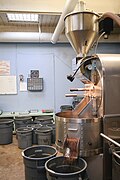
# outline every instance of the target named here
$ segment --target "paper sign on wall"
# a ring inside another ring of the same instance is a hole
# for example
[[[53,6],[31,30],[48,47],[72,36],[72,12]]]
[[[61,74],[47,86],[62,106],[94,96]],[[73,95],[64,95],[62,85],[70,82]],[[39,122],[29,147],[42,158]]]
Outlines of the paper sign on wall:
[[[17,76],[0,76],[0,94],[17,94],[16,78],[16,77]]]
[[[10,61],[6,61],[2,60],[0,62],[0,76],[10,75]]]
[[[27,83],[25,82],[20,82],[20,91],[27,91]]]

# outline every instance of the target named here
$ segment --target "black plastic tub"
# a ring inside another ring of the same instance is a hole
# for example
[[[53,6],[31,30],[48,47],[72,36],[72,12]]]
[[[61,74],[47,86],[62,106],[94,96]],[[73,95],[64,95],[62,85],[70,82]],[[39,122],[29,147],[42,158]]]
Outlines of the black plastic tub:
[[[118,180],[120,176],[120,159],[114,155],[112,155],[112,180]],[[116,152],[120,157],[120,151],[119,151],[117,152]]]
[[[27,127],[31,127],[33,129],[32,134],[32,142],[33,146],[35,143],[37,146],[38,143],[37,138],[37,134],[35,133],[36,129],[40,128],[42,125],[40,124],[31,123],[33,124],[28,124]]]
[[[3,145],[9,144],[13,142],[13,119],[11,119],[5,118],[7,119],[1,118],[0,121],[0,144]]]
[[[47,126],[52,128],[51,143],[54,144],[55,144],[56,136],[56,125],[54,124],[48,124]]]
[[[61,111],[62,112],[66,111],[70,111],[74,108],[70,105],[63,105],[60,107]]]
[[[17,118],[16,116],[14,120],[15,124],[15,130],[21,127],[27,127],[27,125],[33,122],[33,120],[31,116],[18,116]]]
[[[47,180],[45,166],[45,162],[51,158],[56,156],[57,152],[57,151],[54,147],[45,145],[39,145],[41,146],[36,146],[28,148],[24,150],[23,150],[22,154],[25,168],[25,180]]]
[[[39,127],[41,128],[36,129],[35,134],[36,132],[37,136],[38,145],[51,145],[51,141],[52,131],[52,127],[44,126]]]
[[[32,146],[32,133],[33,129],[29,127],[20,127],[22,128],[17,128],[16,130],[18,142],[18,146],[20,149],[24,149],[28,147]]]
[[[35,117],[34,123],[35,122],[36,123],[40,123],[42,125],[52,124],[53,122],[53,117],[48,115],[43,115],[45,116],[41,116]]]
[[[57,156],[59,157],[54,157],[46,162],[45,165],[48,180],[76,180],[83,179],[81,180],[86,179],[86,180],[89,178],[87,177],[86,176],[86,172],[87,164],[85,160],[81,158],[80,158],[76,161],[72,163],[68,163],[68,161],[66,161],[66,159],[62,156]]]

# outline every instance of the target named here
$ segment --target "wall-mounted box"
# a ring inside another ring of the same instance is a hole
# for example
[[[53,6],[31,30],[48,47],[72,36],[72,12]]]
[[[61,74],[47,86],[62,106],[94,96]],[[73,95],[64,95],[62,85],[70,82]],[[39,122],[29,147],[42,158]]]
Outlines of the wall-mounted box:
[[[43,89],[43,78],[27,78],[27,90],[30,91],[42,91]]]
[[[39,78],[39,70],[31,70],[30,73],[30,77],[33,78]]]

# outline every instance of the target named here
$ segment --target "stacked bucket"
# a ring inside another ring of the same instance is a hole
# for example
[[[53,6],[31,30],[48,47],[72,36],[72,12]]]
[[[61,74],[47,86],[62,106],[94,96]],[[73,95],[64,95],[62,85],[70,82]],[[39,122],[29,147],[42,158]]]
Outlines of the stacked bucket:
[[[18,146],[20,149],[24,149],[28,147],[32,146],[32,128],[27,128],[27,125],[30,123],[32,123],[32,117],[27,116],[23,117],[25,116],[21,116],[19,117],[15,117],[14,121],[15,125],[16,137],[18,141]]]
[[[15,121],[16,138],[18,139],[18,146],[20,149],[24,149],[33,145],[52,145],[50,144],[55,143],[55,125],[52,116],[37,116],[33,121],[32,117],[16,117],[14,121]]]
[[[18,147],[21,149],[23,149],[22,153],[25,170],[25,180],[39,180],[39,179],[43,180],[47,180],[46,170],[45,167],[45,163],[50,159],[56,156],[57,152],[56,148],[55,148],[50,144],[55,143],[55,125],[53,119],[53,117],[43,115],[45,116],[39,116],[34,119],[26,117],[22,118],[18,117],[15,119],[15,122],[16,136],[18,140]]]
[[[27,125],[27,128],[32,128],[33,135],[33,139],[32,143],[38,145],[36,146],[29,147],[23,150],[22,153],[25,169],[25,180],[58,180],[56,179],[63,180],[69,180],[67,179],[74,180],[79,180],[77,179],[84,180],[88,180],[86,173],[87,164],[86,161],[81,158],[78,158],[78,160],[72,164],[68,163],[63,156],[56,156],[57,154],[57,149],[50,145],[53,143],[54,145],[55,141],[55,125],[53,121],[52,117],[46,116],[40,116],[35,118],[35,119],[31,124]]]
[[[24,164],[25,174],[25,180],[58,180],[56,179],[65,180],[69,180],[67,179],[76,180],[80,179],[83,180],[88,180],[86,173],[87,163],[81,158],[79,158],[75,164],[68,164],[63,156],[55,156],[57,155],[57,151],[55,147],[51,146],[52,142],[54,145],[55,141],[55,125],[53,122],[53,118],[50,116],[40,116],[35,118],[35,120],[32,119],[32,117],[17,117],[13,120],[14,119],[6,118],[0,119],[0,136],[4,138],[0,138],[0,144],[8,144],[12,143],[13,139],[13,132],[14,126],[15,124],[16,137],[18,141],[18,148],[23,149],[22,151],[22,155]]]

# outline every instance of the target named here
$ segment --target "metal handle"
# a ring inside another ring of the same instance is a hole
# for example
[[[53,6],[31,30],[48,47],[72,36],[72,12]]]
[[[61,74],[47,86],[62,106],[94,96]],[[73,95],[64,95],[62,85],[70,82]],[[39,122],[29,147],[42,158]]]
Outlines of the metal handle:
[[[65,94],[65,97],[85,97],[83,95],[77,94]]]
[[[99,134],[103,137],[104,137],[104,138],[112,143],[117,146],[120,147],[120,144],[107,136],[102,133]],[[116,156],[116,157],[120,159],[120,155],[119,155],[115,152],[116,151],[112,149],[112,154]]]
[[[79,95],[75,94],[65,94],[65,97],[77,97]]]
[[[102,133],[99,134],[107,140],[119,147],[120,147],[120,144],[115,141]]]
[[[93,89],[90,88],[71,88],[70,91],[89,91],[94,89],[92,88]]]
[[[113,152],[113,156],[114,155],[118,158],[120,159],[120,155],[119,155],[115,152]]]

